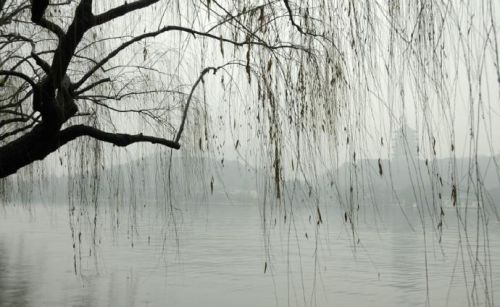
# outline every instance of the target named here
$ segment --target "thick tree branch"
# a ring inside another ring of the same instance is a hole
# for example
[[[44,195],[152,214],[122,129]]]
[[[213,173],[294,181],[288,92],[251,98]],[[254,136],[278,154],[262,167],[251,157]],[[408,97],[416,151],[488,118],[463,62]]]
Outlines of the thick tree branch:
[[[39,22],[43,17],[45,11],[49,4],[49,0],[31,0],[31,20],[35,23],[39,23]]]
[[[64,32],[58,25],[50,21],[45,18],[41,18],[39,22],[37,22],[38,25],[50,31],[58,36],[59,40],[63,38],[65,33]]]
[[[31,131],[27,132],[17,139],[0,147],[0,179],[15,173],[19,169],[34,162],[34,161],[41,160],[60,147],[57,135],[49,133],[43,124],[37,124]],[[17,133],[20,131],[15,131],[13,132]],[[21,129],[26,129],[26,126]]]
[[[95,17],[94,25],[100,25],[107,22],[124,15],[128,13],[151,5],[159,1],[160,0],[140,0],[130,3],[126,3],[122,5],[112,9],[106,12],[96,16]]]
[[[21,168],[38,160],[42,160],[50,154],[66,144],[80,137],[87,136],[122,147],[135,143],[144,142],[163,145],[175,149],[180,149],[179,143],[166,139],[139,134],[135,135],[105,132],[89,126],[81,125],[77,125],[69,127],[55,134],[42,123],[40,123],[31,130],[17,139],[5,145],[0,147],[0,179],[15,173]]]
[[[100,130],[93,127],[82,125],[75,125],[65,129],[60,132],[60,142],[63,144],[82,136],[88,136],[104,142],[108,142],[117,146],[124,147],[133,144],[133,143],[144,142],[163,145],[175,149],[179,149],[180,147],[179,143],[177,142],[161,138],[139,134],[134,135],[118,133],[111,133]]]
[[[60,82],[61,82],[66,74],[67,69],[77,47],[86,31],[91,28],[94,21],[94,17],[92,13],[92,0],[82,0],[79,4],[76,9],[74,18],[66,33],[63,38],[59,40],[58,46],[54,54],[52,64],[52,72],[50,76],[51,84],[55,89]]]

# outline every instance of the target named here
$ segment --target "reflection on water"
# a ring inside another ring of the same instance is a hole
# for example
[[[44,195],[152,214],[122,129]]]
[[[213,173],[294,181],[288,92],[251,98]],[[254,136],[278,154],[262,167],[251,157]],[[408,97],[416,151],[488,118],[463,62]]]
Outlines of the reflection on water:
[[[455,215],[452,210],[446,212],[441,246],[429,227],[425,243],[423,233],[417,219],[411,221],[417,229],[413,232],[397,207],[388,207],[382,210],[383,222],[375,223],[368,221],[358,227],[360,242],[354,247],[349,229],[343,222],[341,213],[333,211],[328,213],[328,223],[318,227],[308,219],[309,212],[298,212],[285,224],[272,230],[270,236],[264,236],[258,208],[250,204],[210,204],[182,208],[182,217],[176,220],[176,235],[170,224],[161,220],[154,211],[141,210],[132,225],[125,215],[121,227],[110,227],[109,219],[104,212],[97,239],[101,243],[93,250],[85,244],[78,245],[74,252],[66,207],[38,207],[33,205],[31,213],[20,207],[6,207],[0,214],[0,306],[277,306],[423,306],[429,297],[432,306],[468,306],[467,292],[474,280],[464,278],[464,272],[470,270],[470,257],[460,247]],[[489,221],[490,248],[493,288],[489,285],[487,290],[496,293],[500,290],[500,226],[498,222]],[[83,241],[91,242],[83,222],[76,226],[83,234]],[[74,255],[77,260],[79,275],[74,272]],[[418,216],[409,207],[408,216]]]

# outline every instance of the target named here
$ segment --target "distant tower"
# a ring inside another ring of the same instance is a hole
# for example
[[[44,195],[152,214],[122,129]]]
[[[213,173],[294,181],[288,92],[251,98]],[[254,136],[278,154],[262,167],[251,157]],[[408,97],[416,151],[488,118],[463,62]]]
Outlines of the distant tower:
[[[414,191],[415,184],[418,184],[416,180],[416,171],[420,166],[417,149],[417,134],[415,130],[411,129],[403,118],[400,128],[395,130],[392,136],[391,145],[392,152],[391,163],[391,171],[393,187],[398,194],[399,201],[405,203],[412,204],[416,201]]]
[[[407,125],[404,119],[400,128],[394,131],[392,139],[392,158],[393,162],[396,162],[417,161],[418,157],[417,152],[417,136],[416,131],[411,128]]]

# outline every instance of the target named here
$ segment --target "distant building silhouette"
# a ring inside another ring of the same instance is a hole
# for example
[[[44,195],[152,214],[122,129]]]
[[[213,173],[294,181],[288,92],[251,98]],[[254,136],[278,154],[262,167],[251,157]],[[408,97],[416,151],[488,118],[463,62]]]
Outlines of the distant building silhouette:
[[[399,164],[405,162],[416,161],[418,160],[417,145],[417,135],[416,131],[407,125],[404,120],[400,128],[394,131],[392,138],[392,162]]]
[[[417,135],[416,131],[407,125],[403,119],[401,127],[393,132],[391,143],[391,159],[392,187],[397,193],[400,201],[404,203],[414,203],[415,201],[414,187],[416,183],[416,177],[417,169],[420,167],[418,158],[417,145]]]

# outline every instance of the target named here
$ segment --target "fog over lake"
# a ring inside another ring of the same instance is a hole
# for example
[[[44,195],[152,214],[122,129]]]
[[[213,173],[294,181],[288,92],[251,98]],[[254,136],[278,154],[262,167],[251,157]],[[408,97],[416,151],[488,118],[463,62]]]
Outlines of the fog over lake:
[[[382,206],[380,211],[384,223],[372,223],[369,219],[358,228],[360,244],[353,245],[349,230],[337,209],[328,210],[324,217],[328,222],[328,226],[317,228],[308,221],[309,212],[298,209],[288,222],[279,221],[268,238],[263,237],[260,215],[254,203],[217,202],[200,204],[192,203],[178,204],[183,219],[177,221],[177,235],[146,204],[137,218],[137,229],[127,228],[127,214],[123,215],[124,225],[112,230],[105,222],[98,234],[99,244],[95,255],[90,255],[85,243],[74,255],[67,219],[67,207],[33,204],[30,209],[19,206],[3,208],[0,217],[0,306],[369,306],[424,306],[429,299],[432,306],[469,306],[465,288],[484,281],[470,279],[464,282],[463,271],[471,271],[470,253],[474,253],[475,246],[469,247],[459,240],[455,210],[446,208],[442,244],[437,243],[433,231],[429,230],[426,245],[421,229],[411,230],[398,207],[392,205]],[[491,221],[489,247],[493,283],[487,291],[498,293],[500,286],[500,225],[499,221]],[[416,208],[405,208],[412,223],[418,224]],[[475,210],[470,208],[470,229],[474,229]],[[77,261],[79,275],[75,275],[73,256],[80,257]],[[264,240],[268,240],[269,259],[266,255]]]

